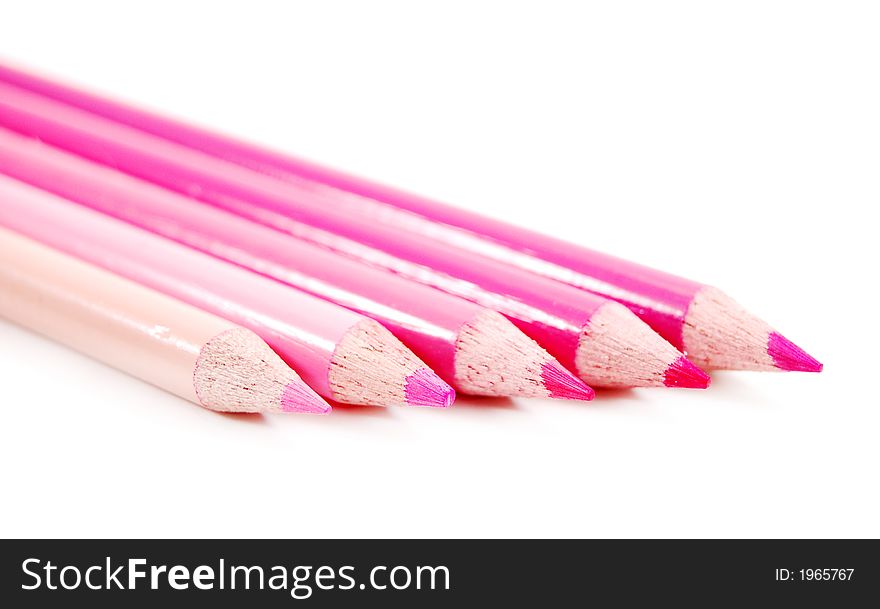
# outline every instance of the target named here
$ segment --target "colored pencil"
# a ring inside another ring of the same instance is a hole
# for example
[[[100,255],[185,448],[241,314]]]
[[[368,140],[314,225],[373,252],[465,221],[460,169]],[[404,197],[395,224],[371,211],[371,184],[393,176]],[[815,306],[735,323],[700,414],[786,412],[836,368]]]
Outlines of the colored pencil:
[[[0,128],[0,172],[91,208],[270,277],[371,317],[393,332],[424,361],[458,391],[480,395],[592,399],[594,392],[500,314],[467,301],[353,260],[250,221],[7,130]]]
[[[296,412],[322,414],[330,411],[330,406],[316,394],[253,332],[52,249],[5,229],[0,229],[0,316],[69,346],[96,359],[208,409],[224,412]]]
[[[389,223],[397,222],[408,231],[439,242],[483,255],[609,298],[627,306],[698,365],[708,369],[780,370],[818,372],[823,368],[819,362],[717,288],[637,264],[459,208],[453,207],[173,120],[5,66],[0,66],[0,79],[162,137],[307,188],[308,181],[340,193],[338,200],[360,207],[359,214]],[[393,220],[388,206],[410,213]]]
[[[623,306],[590,293],[409,232],[396,223],[384,224],[383,218],[366,217],[335,191],[329,197],[316,182],[303,185],[286,183],[186,147],[7,84],[0,84],[0,124],[99,162],[321,245],[499,311],[587,383],[594,386],[626,387],[641,386],[706,387],[710,379]]]
[[[455,393],[385,328],[371,319],[107,216],[0,174],[0,224],[57,249],[227,319],[257,333],[320,394],[341,403],[378,405],[449,406]]]

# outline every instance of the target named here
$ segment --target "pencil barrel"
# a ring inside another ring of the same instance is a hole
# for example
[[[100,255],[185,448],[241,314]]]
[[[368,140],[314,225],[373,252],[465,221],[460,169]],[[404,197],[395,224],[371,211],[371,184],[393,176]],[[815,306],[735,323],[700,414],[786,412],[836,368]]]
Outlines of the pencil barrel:
[[[219,318],[205,314],[181,315],[183,304],[129,281],[106,272],[6,230],[0,227],[0,315],[16,323],[193,402],[199,403],[193,384],[193,374],[202,346],[213,337],[233,327]]]

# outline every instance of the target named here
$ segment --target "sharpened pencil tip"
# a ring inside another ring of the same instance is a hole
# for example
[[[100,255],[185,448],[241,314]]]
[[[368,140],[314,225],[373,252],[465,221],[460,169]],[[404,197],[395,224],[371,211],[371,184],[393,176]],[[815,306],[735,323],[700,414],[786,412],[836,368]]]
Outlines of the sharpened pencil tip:
[[[323,414],[330,411],[330,406],[320,397],[258,336],[251,331],[240,327],[233,327],[222,332],[204,344],[198,357],[193,375],[193,385],[200,404],[207,408],[224,412],[311,413]]]
[[[594,387],[624,388],[631,387],[705,387],[708,382],[706,375],[685,359],[687,365],[679,363],[683,358],[682,354],[624,306],[609,301],[596,310],[584,328],[580,338],[575,363],[579,377]]]
[[[822,370],[822,364],[775,331],[764,321],[748,311],[724,293],[706,285],[694,296],[687,313],[682,331],[682,339],[688,358],[705,369],[714,369],[818,372]]]
[[[314,414],[329,414],[332,409],[328,403],[315,393],[306,385],[301,381],[293,381],[287,385],[281,397],[280,404],[282,412]]]
[[[590,400],[594,395],[593,390],[582,381],[573,375],[531,338],[522,332],[507,319],[495,311],[482,310],[460,329],[456,346],[454,383],[458,391],[474,395],[532,397],[563,399]]]
[[[667,369],[665,374],[664,383],[665,387],[692,388],[705,389],[710,385],[711,379],[706,373],[683,356],[673,362]]]
[[[424,367],[418,369],[406,377],[405,384],[405,390],[406,404],[410,406],[445,408],[451,406],[455,399],[455,391],[429,368]]]
[[[595,396],[594,390],[576,377],[554,360],[543,362],[541,375],[544,386],[549,393],[549,397],[555,399],[563,399],[591,401]]]
[[[821,372],[823,368],[823,364],[818,361],[803,350],[780,334],[774,331],[769,333],[768,338],[767,351],[773,361],[779,369],[786,371]]]

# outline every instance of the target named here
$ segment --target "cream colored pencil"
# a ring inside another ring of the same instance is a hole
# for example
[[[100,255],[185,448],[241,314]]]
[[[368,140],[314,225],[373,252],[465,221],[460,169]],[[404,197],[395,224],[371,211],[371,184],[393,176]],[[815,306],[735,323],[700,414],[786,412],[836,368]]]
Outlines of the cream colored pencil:
[[[292,412],[327,413],[331,408],[253,332],[108,272],[80,261],[5,229],[0,229],[0,316],[54,339],[92,357],[209,409],[226,412]]]

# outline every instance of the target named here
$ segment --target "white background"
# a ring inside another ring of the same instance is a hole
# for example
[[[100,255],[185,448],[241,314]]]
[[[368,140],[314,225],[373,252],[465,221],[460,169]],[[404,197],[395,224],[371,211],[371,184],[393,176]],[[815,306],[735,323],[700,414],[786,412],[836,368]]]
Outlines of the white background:
[[[434,2],[195,3],[154,1],[138,4],[114,2],[5,2],[0,5],[0,57],[343,168],[721,286],[827,365],[823,374],[719,373],[709,391],[642,390],[601,394],[594,403],[461,399],[451,412],[339,407],[330,417],[234,417],[207,412],[0,320],[0,536],[392,536],[726,537],[879,536],[876,280],[880,145],[880,20],[875,2],[692,2],[534,3]]]

